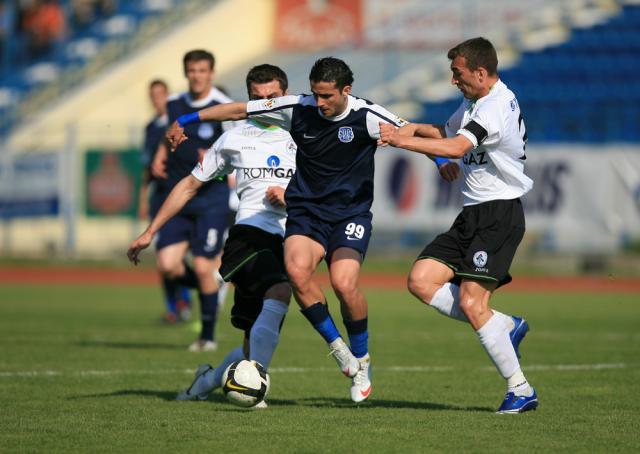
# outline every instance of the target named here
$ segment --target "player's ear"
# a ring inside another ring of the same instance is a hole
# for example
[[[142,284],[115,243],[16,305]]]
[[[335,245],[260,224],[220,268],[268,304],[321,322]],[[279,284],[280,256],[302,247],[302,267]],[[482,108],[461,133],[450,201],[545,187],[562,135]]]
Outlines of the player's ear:
[[[342,90],[342,95],[344,96],[348,96],[351,92],[352,86],[350,85],[346,85]]]

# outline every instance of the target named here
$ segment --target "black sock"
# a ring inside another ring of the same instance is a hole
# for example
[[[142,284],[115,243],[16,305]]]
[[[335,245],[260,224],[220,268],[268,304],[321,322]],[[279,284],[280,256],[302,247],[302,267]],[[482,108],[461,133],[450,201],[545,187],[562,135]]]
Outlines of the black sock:
[[[185,262],[184,263],[185,273],[181,276],[174,279],[179,284],[186,287],[197,289],[199,288],[199,282],[196,274],[192,267]]]
[[[199,293],[201,313],[201,319],[202,327],[200,337],[200,339],[209,340],[214,340],[214,332],[217,315],[218,301],[218,292],[207,294]]]

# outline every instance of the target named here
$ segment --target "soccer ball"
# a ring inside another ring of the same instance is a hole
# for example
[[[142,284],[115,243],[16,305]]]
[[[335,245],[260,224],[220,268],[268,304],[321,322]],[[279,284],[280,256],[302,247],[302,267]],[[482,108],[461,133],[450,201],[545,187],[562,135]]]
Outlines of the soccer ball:
[[[222,377],[223,391],[229,401],[236,405],[244,407],[251,407],[262,401],[268,393],[270,385],[270,379],[268,374],[262,365],[255,361],[251,360],[241,360],[233,363],[225,370]]]

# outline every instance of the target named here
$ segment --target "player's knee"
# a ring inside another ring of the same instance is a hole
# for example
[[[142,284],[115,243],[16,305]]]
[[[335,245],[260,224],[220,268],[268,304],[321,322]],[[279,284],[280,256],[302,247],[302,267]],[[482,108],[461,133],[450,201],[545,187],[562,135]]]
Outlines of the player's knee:
[[[418,273],[412,272],[409,276],[407,282],[407,287],[410,293],[420,300],[426,304],[430,304],[432,297],[435,292],[434,287],[430,282],[426,281],[425,277]]]
[[[342,275],[338,276],[331,275],[331,284],[336,294],[341,301],[348,301],[352,299],[356,296],[358,292],[357,283],[357,279],[350,276]]]
[[[294,260],[287,260],[285,264],[288,276],[292,285],[297,288],[304,287],[308,283],[311,278],[312,271],[310,268],[299,263]]]
[[[478,317],[482,308],[480,303],[477,299],[470,295],[461,293],[460,298],[460,308],[469,321],[473,323],[473,320],[476,320]]]
[[[275,299],[282,302],[288,303],[292,295],[292,291],[290,285],[286,282],[280,282],[270,287],[265,293],[264,297],[270,299]]]
[[[194,261],[193,269],[200,283],[209,283],[207,284],[218,286],[218,282],[215,277],[214,272],[213,266],[209,263],[204,263],[201,261]]]
[[[164,278],[173,279],[180,277],[184,272],[184,268],[181,262],[172,261],[168,260],[157,260],[157,270]]]

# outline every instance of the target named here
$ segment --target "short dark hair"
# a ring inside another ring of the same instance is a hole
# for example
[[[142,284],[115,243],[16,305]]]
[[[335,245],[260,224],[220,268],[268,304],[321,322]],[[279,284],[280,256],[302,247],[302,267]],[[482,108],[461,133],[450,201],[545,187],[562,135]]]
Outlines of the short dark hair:
[[[166,90],[168,91],[168,85],[164,80],[160,79],[153,79],[149,84],[149,89],[151,89],[156,86],[161,86]]]
[[[496,50],[490,41],[482,37],[477,37],[465,41],[457,45],[448,51],[447,57],[452,60],[459,56],[465,58],[467,67],[471,70],[476,70],[480,67],[485,68],[489,75],[497,75],[497,70],[498,62]]]
[[[315,83],[320,82],[334,82],[337,88],[340,90],[347,86],[352,85],[354,80],[352,71],[344,61],[333,57],[324,57],[315,62],[310,72],[309,79],[310,81]]]
[[[184,55],[183,60],[183,68],[186,75],[187,68],[187,64],[191,62],[200,61],[206,61],[209,63],[210,69],[213,69],[215,65],[215,59],[212,53],[208,51],[201,49],[196,49],[188,52]]]
[[[286,73],[280,68],[276,66],[268,64],[262,64],[253,67],[248,73],[246,77],[246,87],[250,98],[251,96],[251,83],[261,84],[270,82],[274,80],[278,81],[279,85],[284,93],[288,87],[288,79]]]

